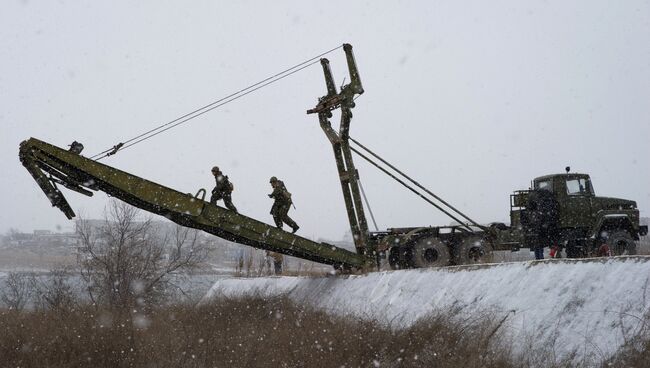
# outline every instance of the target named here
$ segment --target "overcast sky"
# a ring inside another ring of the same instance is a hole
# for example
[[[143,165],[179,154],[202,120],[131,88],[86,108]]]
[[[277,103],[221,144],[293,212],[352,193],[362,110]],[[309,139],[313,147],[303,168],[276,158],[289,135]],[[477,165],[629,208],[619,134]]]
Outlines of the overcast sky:
[[[352,44],[366,93],[357,100],[350,134],[479,222],[509,221],[509,194],[515,189],[526,189],[533,177],[564,171],[564,166],[591,174],[597,194],[637,200],[642,216],[650,216],[650,5],[648,1],[523,1],[320,1],[141,1],[137,2],[5,1],[0,16],[0,121],[1,127],[0,230],[69,229],[73,225],[47,199],[18,160],[18,144],[32,136],[62,147],[77,139],[86,146],[84,154],[89,156],[346,42]],[[271,224],[268,177],[274,175],[284,180],[298,208],[289,213],[301,226],[301,235],[339,239],[349,230],[332,152],[315,115],[304,114],[326,90],[319,64],[102,161],[112,166],[187,193],[215,185],[209,169],[218,164],[235,185],[233,200],[240,212]],[[361,179],[380,228],[448,224],[447,217],[357,158]],[[99,218],[108,198],[101,192],[90,198],[68,191],[64,192],[76,212]],[[348,75],[342,49],[328,55],[337,85]]]

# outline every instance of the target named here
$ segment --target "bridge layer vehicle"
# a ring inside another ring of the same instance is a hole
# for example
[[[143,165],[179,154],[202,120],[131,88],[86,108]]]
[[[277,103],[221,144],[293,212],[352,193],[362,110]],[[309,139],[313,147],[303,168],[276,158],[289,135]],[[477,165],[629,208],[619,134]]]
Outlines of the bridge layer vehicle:
[[[515,192],[511,197],[511,224],[494,223],[480,224],[429,190],[350,136],[350,127],[356,98],[364,92],[351,45],[344,44],[350,82],[337,90],[327,58],[321,59],[327,93],[307,113],[317,115],[320,127],[332,146],[356,253],[325,243],[319,243],[284,231],[244,215],[206,202],[204,188],[194,195],[183,193],[114,168],[82,155],[83,146],[76,141],[66,150],[34,138],[21,142],[19,153],[20,160],[52,203],[71,219],[75,214],[60,190],[61,186],[88,196],[99,190],[139,208],[163,216],[180,225],[202,230],[231,241],[346,269],[370,269],[386,258],[392,269],[440,266],[490,262],[493,250],[516,250],[522,247],[534,248],[554,245],[565,249],[568,257],[592,257],[602,244],[608,244],[612,254],[635,254],[635,240],[647,233],[647,226],[639,226],[639,212],[634,201],[595,196],[589,175],[570,173],[545,176],[535,179],[530,189]],[[449,217],[455,224],[450,226],[419,226],[369,230],[359,173],[354,164],[353,153],[370,163]],[[337,131],[332,126],[331,119],[335,110],[340,114],[340,124]],[[108,155],[116,154],[123,146],[120,142]]]

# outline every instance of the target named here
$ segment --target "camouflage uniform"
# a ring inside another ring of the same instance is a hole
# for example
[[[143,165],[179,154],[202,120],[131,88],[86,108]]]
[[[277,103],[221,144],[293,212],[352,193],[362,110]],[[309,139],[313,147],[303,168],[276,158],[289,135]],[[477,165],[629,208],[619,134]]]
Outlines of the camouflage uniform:
[[[300,227],[288,216],[288,212],[292,204],[291,195],[286,189],[283,182],[274,177],[272,177],[270,182],[273,188],[273,192],[268,196],[275,200],[270,212],[274,219],[275,223],[278,228],[282,229],[284,222],[292,228],[294,234]]]
[[[233,190],[233,187],[228,178],[228,177],[221,172],[218,167],[213,167],[212,172],[215,177],[216,185],[212,192],[210,203],[216,205],[217,201],[222,199],[226,207],[232,211],[237,212],[236,208],[233,204],[231,198],[231,194]]]

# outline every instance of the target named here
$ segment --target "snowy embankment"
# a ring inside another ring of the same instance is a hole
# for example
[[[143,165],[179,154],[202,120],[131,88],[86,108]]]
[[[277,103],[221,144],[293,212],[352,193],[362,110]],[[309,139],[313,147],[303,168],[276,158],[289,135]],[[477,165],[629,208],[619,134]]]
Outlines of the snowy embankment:
[[[611,356],[630,337],[642,327],[643,316],[650,310],[650,257],[639,257],[511,263],[479,266],[463,266],[433,269],[380,272],[359,276],[315,278],[283,277],[255,278],[232,278],[218,281],[206,295],[206,299],[222,296],[256,295],[271,296],[286,294],[297,303],[305,304],[337,314],[377,320],[397,328],[409,326],[428,314],[453,312],[458,319],[465,320],[489,313],[500,319],[509,316],[502,328],[512,342],[516,351],[543,346],[553,350],[558,358],[574,353],[577,360],[590,355],[602,359]]]

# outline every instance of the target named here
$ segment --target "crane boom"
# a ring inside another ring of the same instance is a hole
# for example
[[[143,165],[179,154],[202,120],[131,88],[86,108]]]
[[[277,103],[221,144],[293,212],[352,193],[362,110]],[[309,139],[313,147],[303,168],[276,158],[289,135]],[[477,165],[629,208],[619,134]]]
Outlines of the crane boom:
[[[230,241],[338,267],[353,268],[364,268],[371,262],[371,258],[322,242],[317,242],[292,234],[249,217],[212,204],[204,200],[205,190],[201,189],[195,195],[183,193],[87,158],[72,150],[66,150],[34,138],[30,138],[20,144],[19,157],[22,163],[39,185],[53,205],[61,210],[71,220],[75,214],[57,184],[89,196],[93,194],[90,190],[101,191],[141,209],[163,216],[180,225],[201,230]]]

